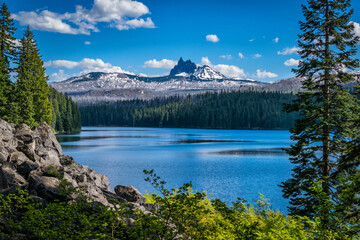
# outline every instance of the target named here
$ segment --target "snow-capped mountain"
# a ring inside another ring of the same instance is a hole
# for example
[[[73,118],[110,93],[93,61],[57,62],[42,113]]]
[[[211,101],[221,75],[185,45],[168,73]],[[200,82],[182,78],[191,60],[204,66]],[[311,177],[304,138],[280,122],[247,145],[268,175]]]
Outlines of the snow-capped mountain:
[[[228,79],[224,75],[207,65],[202,66],[198,66],[190,60],[184,61],[181,57],[178,62],[170,72],[170,76],[174,76],[189,77],[194,79],[203,80],[219,80]]]
[[[261,86],[268,84],[248,79],[231,79],[227,78],[219,72],[206,65],[198,67],[189,60],[185,61],[181,58],[176,66],[171,71],[169,76],[157,77],[144,77],[135,75],[120,73],[111,73],[93,72],[77,77],[73,77],[62,82],[51,83],[50,85],[59,91],[64,93],[67,92],[76,102],[83,102],[112,101],[134,99],[149,99],[157,97],[164,97],[174,95],[181,95],[194,94],[209,91],[229,90],[229,91]]]
[[[198,79],[205,80],[226,79],[226,78],[224,75],[208,66],[209,65],[205,65],[197,68],[193,74],[194,77]]]

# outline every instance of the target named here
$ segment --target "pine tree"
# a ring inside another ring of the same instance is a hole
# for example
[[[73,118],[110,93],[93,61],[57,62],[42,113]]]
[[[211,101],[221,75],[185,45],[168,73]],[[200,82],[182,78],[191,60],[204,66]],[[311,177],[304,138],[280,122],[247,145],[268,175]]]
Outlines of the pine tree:
[[[41,58],[39,51],[34,40],[34,37],[31,31],[29,29],[25,32],[28,41],[32,43],[32,54],[34,58],[33,63],[34,73],[34,77],[35,81],[33,87],[33,94],[34,92],[33,98],[35,114],[34,117],[35,121],[40,122],[46,122],[51,125],[52,113],[52,108],[51,104],[49,100],[50,92],[50,88],[47,82],[49,79],[45,72],[44,63]]]
[[[52,114],[51,105],[49,101],[50,91],[49,87],[47,83],[48,78],[45,74],[45,69],[43,66],[43,62],[39,53],[33,34],[28,27],[24,34],[23,38],[21,40],[21,45],[19,53],[19,59],[17,72],[18,72],[17,80],[16,84],[18,101],[20,108],[21,118],[21,122],[24,122],[32,126],[37,122],[46,122],[51,125]]]
[[[15,37],[13,36],[16,29],[14,26],[14,20],[10,16],[10,14],[5,3],[0,6],[0,118],[9,121],[16,122],[17,117],[15,113],[16,113],[16,105],[14,104],[13,93],[12,95],[13,88],[10,76],[11,69],[10,68],[10,62],[14,59],[15,55]]]
[[[339,228],[340,223],[338,211],[339,207],[339,192],[344,186],[340,180],[347,171],[346,167],[340,169],[339,163],[346,160],[348,142],[352,142],[353,134],[360,129],[353,126],[352,119],[356,118],[359,111],[359,104],[355,96],[350,94],[342,85],[353,80],[352,76],[343,69],[352,70],[359,66],[359,61],[353,58],[356,53],[356,44],[359,40],[353,33],[354,26],[348,22],[354,10],[348,10],[351,5],[350,0],[308,0],[307,6],[303,6],[305,21],[299,24],[303,33],[299,37],[300,54],[302,59],[298,68],[294,70],[297,76],[307,78],[303,82],[304,91],[297,94],[297,98],[292,104],[284,107],[288,112],[299,111],[300,118],[296,121],[295,126],[291,131],[293,140],[297,142],[287,151],[290,156],[291,162],[296,165],[293,170],[292,178],[282,184],[284,197],[291,199],[289,210],[291,214],[295,214],[308,216],[319,219],[324,230]]]
[[[360,190],[360,142],[360,131],[353,131],[356,129],[360,129],[360,119],[358,115],[357,118],[351,119],[349,123],[353,123],[348,133],[350,141],[348,141],[346,146],[344,149],[345,153],[340,160],[338,166],[338,172],[342,174],[338,174],[339,187],[336,192],[338,196],[338,202],[336,210],[339,216],[339,218],[345,225],[343,229],[350,235],[354,235],[355,238],[360,236],[356,235],[360,232],[360,198],[359,194]],[[353,109],[354,112],[359,112],[359,107]],[[360,94],[359,89],[355,92],[359,96]]]
[[[19,55],[17,73],[17,79],[15,85],[16,93],[15,91],[16,96],[16,100],[18,104],[19,108],[19,122],[28,124],[30,126],[34,126],[36,123],[34,119],[35,114],[34,109],[32,86],[35,81],[34,76],[32,72],[31,62],[32,58],[31,52],[29,44],[27,40],[24,36],[20,41]]]

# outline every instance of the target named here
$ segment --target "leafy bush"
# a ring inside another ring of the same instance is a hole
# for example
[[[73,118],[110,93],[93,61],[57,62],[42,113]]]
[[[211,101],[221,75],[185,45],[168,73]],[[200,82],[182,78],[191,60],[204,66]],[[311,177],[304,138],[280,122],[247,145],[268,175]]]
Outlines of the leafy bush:
[[[116,206],[111,209],[95,202],[88,202],[86,198],[81,197],[70,203],[56,201],[52,203],[43,204],[35,202],[25,190],[18,190],[17,194],[10,194],[5,197],[0,195],[1,222],[0,229],[0,236],[13,235],[17,233],[21,233],[39,239],[122,239],[126,238],[125,225],[119,218],[128,214],[127,208],[123,205]]]
[[[270,239],[350,239],[356,239],[360,236],[350,237],[341,232],[322,231],[319,222],[305,217],[287,216],[278,211],[271,210],[268,200],[262,196],[255,207],[240,198],[231,207],[217,199],[211,200],[207,197],[205,192],[197,192],[192,190],[192,183],[185,184],[178,189],[167,190],[164,182],[152,171],[144,171],[149,176],[145,179],[158,190],[159,194],[146,194],[147,201],[154,203],[151,211],[146,213],[140,210],[131,212],[128,203],[118,203],[112,207],[106,207],[92,200],[82,196],[78,189],[73,189],[65,180],[61,186],[60,190],[67,194],[76,193],[81,195],[77,199],[67,202],[56,201],[51,203],[44,203],[30,196],[26,190],[18,190],[16,194],[10,194],[6,196],[0,195],[0,236],[12,236],[19,233],[24,234],[34,239],[150,239]],[[133,219],[130,224],[126,225],[124,219]]]
[[[178,189],[169,190],[165,188],[165,182],[161,180],[153,171],[144,171],[150,176],[145,180],[149,182],[160,192],[161,196],[155,194],[147,195],[147,199],[160,204],[160,209],[153,213],[152,220],[156,220],[158,225],[164,224],[156,229],[149,227],[156,232],[152,234],[158,234],[159,238],[174,239],[175,236],[181,236],[182,239],[311,239],[326,236],[324,239],[336,239],[336,235],[329,233],[321,235],[319,229],[318,223],[307,218],[302,218],[294,216],[287,216],[278,211],[271,210],[267,199],[261,196],[261,200],[257,201],[257,207],[252,206],[244,200],[240,199],[231,206],[228,206],[223,202],[218,199],[213,200],[209,200],[204,192],[193,192],[191,183],[185,184]],[[146,220],[139,219],[140,223]],[[168,231],[159,231],[163,229]]]

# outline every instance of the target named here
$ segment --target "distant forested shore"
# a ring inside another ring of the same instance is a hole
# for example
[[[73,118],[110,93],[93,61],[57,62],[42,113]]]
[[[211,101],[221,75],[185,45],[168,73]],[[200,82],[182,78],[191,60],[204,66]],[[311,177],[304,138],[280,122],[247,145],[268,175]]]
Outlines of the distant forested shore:
[[[52,114],[51,127],[58,133],[66,133],[81,132],[81,118],[79,109],[76,103],[66,94],[64,95],[53,88],[50,87],[50,95],[49,99],[52,106]]]
[[[284,103],[289,103],[295,99],[295,95],[276,92],[264,92],[242,91],[226,92],[207,93],[185,97],[179,96],[174,96],[166,98],[158,98],[151,100],[130,100],[98,105],[80,106],[80,110],[83,126],[112,126],[135,127],[157,127],[180,128],[201,128],[224,129],[291,129],[298,114],[288,114],[282,111],[282,107]]]

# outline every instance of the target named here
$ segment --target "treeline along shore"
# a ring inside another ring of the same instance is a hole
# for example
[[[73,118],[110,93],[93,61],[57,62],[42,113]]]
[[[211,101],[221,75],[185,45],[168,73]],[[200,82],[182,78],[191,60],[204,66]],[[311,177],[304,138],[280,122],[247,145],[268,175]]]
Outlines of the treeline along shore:
[[[287,94],[276,92],[265,92],[243,91],[224,92],[217,92],[194,95],[190,95],[186,97],[176,96],[165,98],[158,98],[151,100],[131,100],[105,104],[84,106],[80,107],[83,126],[112,126],[135,127],[158,127],[181,128],[202,128],[225,129],[289,129],[292,127],[297,115],[296,113],[286,114],[282,109],[283,103],[289,103],[297,97],[292,94]]]

